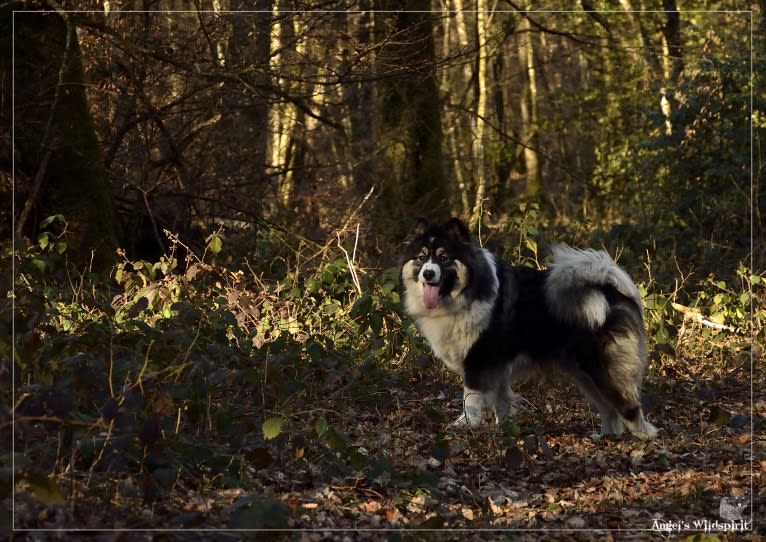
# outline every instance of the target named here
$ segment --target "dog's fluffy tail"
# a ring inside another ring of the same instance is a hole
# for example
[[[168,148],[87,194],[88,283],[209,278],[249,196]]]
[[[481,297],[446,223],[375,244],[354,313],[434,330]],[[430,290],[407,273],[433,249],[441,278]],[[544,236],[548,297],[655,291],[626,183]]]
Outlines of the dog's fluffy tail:
[[[546,301],[555,315],[566,323],[588,327],[593,330],[601,328],[604,324],[610,311],[610,306],[605,289],[611,287],[622,295],[634,301],[640,316],[642,312],[642,301],[636,286],[626,272],[617,265],[606,252],[591,249],[583,250],[575,249],[565,245],[558,245],[553,248],[553,256],[545,286]]]

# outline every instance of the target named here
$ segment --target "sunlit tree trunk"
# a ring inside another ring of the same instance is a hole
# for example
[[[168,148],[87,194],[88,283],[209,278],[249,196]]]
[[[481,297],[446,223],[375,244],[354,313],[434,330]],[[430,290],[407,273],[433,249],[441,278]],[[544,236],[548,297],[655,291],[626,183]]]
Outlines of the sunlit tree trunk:
[[[663,39],[663,73],[664,83],[661,92],[661,105],[665,121],[666,134],[670,135],[673,131],[671,116],[674,106],[674,101],[673,91],[677,90],[684,68],[683,53],[683,44],[681,32],[680,14],[677,9],[675,0],[663,0],[663,6],[665,18],[665,23],[662,29]]]
[[[476,18],[476,32],[477,38],[475,90],[475,115],[473,123],[472,145],[473,169],[476,180],[476,188],[474,205],[471,214],[471,223],[480,220],[486,196],[487,178],[485,164],[485,132],[487,101],[487,61],[489,53],[488,40],[489,34],[488,30],[490,17],[486,0],[478,0]]]
[[[619,0],[628,17],[635,34],[638,38],[643,60],[646,67],[646,86],[659,94],[659,108],[663,115],[665,124],[665,133],[669,135],[673,132],[671,120],[672,106],[669,86],[670,82],[665,74],[673,70],[673,62],[670,58],[670,43],[676,51],[680,44],[680,23],[677,10],[673,9],[676,14],[666,13],[667,22],[663,30],[662,64],[658,59],[652,46],[651,37],[643,24],[641,14],[635,11],[630,0]],[[664,7],[674,7],[674,0],[667,1],[663,0]]]
[[[270,130],[271,134],[270,155],[270,161],[271,173],[277,181],[277,203],[283,207],[287,205],[292,188],[293,178],[293,171],[291,167],[293,148],[291,135],[297,121],[298,112],[295,106],[289,102],[280,101],[270,107]],[[294,43],[294,30],[292,25],[291,16],[277,13],[283,6],[283,1],[275,0],[274,5],[274,23],[272,32],[270,50],[276,52],[270,56],[271,64],[271,70],[275,78],[274,84],[279,88],[283,88],[290,83],[284,78],[280,78],[281,65],[285,60],[287,51],[281,49]],[[271,211],[278,211],[276,207]]]
[[[464,144],[461,123],[455,122],[449,122],[444,125],[446,131],[445,135],[452,160],[452,168],[460,197],[462,213],[467,215],[472,209],[471,197],[473,190],[473,185],[467,180],[462,157],[465,153],[462,149]],[[443,46],[443,51],[454,50],[455,44],[461,52],[467,51],[470,43],[468,36],[469,30],[462,0],[454,0],[455,18],[444,19]],[[462,89],[467,88],[471,80],[471,68],[469,63],[465,62],[457,69],[448,69],[442,70],[441,89],[458,94],[462,93]],[[452,30],[454,26],[454,39]]]
[[[630,22],[633,33],[637,38],[640,45],[641,57],[646,65],[648,75],[656,77],[661,74],[660,65],[652,49],[649,36],[642,22],[642,18],[640,13],[635,11],[633,6],[630,0],[620,0],[620,3],[625,11]]]
[[[519,62],[525,74],[525,79],[520,101],[520,111],[522,130],[522,140],[524,147],[524,157],[526,173],[526,184],[525,195],[530,198],[536,198],[540,195],[541,187],[541,169],[538,151],[538,120],[537,107],[538,95],[533,34],[530,32],[531,28],[528,18],[523,18],[522,23],[522,31],[528,31],[522,36],[519,51]]]

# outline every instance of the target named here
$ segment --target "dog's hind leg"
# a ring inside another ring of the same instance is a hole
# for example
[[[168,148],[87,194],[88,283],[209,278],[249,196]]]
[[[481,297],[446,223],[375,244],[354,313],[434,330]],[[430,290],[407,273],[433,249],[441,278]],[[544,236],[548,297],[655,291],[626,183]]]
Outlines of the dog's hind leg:
[[[653,439],[659,430],[645,419],[641,406],[641,385],[646,367],[646,342],[639,317],[624,307],[618,306],[615,310],[615,321],[624,323],[622,330],[616,325],[611,333],[610,340],[606,341],[602,353],[602,361],[606,371],[593,374],[594,378],[598,378],[598,383],[604,396],[613,404],[625,426],[637,437],[643,440]]]
[[[600,436],[610,435],[621,435],[626,427],[634,435],[643,440],[651,440],[657,435],[658,429],[645,419],[640,403],[640,397],[639,384],[635,381],[623,381],[623,386],[618,388],[609,378],[601,379],[597,382],[588,374],[583,371],[577,371],[574,375],[576,383],[581,391],[598,410],[602,419]]]
[[[633,435],[643,440],[650,440],[656,437],[658,430],[657,428],[645,419],[642,408],[639,406],[623,414],[623,421]]]
[[[601,437],[608,435],[621,435],[624,430],[624,426],[622,418],[610,400],[606,398],[594,381],[588,374],[582,371],[575,371],[573,375],[575,382],[582,393],[599,412],[601,419],[601,429],[599,435]]]

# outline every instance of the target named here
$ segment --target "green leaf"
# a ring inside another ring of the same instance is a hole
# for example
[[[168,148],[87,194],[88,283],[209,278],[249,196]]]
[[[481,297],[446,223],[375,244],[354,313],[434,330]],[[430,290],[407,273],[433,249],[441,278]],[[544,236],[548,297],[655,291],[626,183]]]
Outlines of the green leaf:
[[[276,438],[280,434],[282,427],[283,422],[282,418],[278,417],[270,417],[264,421],[262,428],[264,439],[269,440]]]
[[[245,529],[249,530],[264,529],[288,529],[288,510],[284,503],[270,496],[249,495],[232,505],[234,510],[229,519],[228,527],[234,529]]]
[[[221,235],[217,233],[214,233],[206,238],[207,248],[214,254],[218,254],[221,252],[222,248],[223,239]]]
[[[397,282],[392,281],[382,282],[381,287],[382,291],[386,293],[389,293],[394,291],[398,285]]]
[[[160,467],[151,471],[151,474],[155,480],[159,483],[160,486],[166,489],[171,487],[179,478],[179,474],[175,468],[164,467]]]
[[[41,249],[46,249],[49,244],[49,234],[46,232],[42,232],[38,237],[38,245],[39,245]]]
[[[361,471],[366,465],[367,461],[367,456],[359,451],[355,450],[349,454],[349,463],[352,468],[357,471]]]
[[[63,493],[55,482],[47,476],[41,474],[31,473],[25,477],[36,497],[46,505],[64,504],[65,500]]]
[[[329,424],[325,418],[319,418],[315,424],[315,430],[318,436],[321,437],[327,432],[329,428]]]
[[[442,529],[445,523],[445,517],[437,514],[422,522],[414,527],[417,529]]]
[[[717,405],[711,407],[710,413],[708,417],[708,422],[718,426],[727,426],[731,419],[731,414],[723,409]]]
[[[57,214],[48,217],[40,223],[40,229],[43,229],[55,222],[59,222],[66,225],[66,220],[62,214]]]
[[[331,427],[326,434],[326,439],[329,447],[334,451],[343,451],[347,448],[347,444],[348,438],[344,433],[336,429]]]
[[[329,302],[329,303],[322,305],[322,310],[326,315],[330,316],[334,315],[342,308],[341,305],[336,302]]]
[[[690,535],[685,538],[685,542],[721,542],[719,537],[715,535],[708,533],[699,533]]]
[[[351,310],[350,315],[353,318],[369,314],[372,308],[372,299],[369,294],[365,294],[357,300]]]

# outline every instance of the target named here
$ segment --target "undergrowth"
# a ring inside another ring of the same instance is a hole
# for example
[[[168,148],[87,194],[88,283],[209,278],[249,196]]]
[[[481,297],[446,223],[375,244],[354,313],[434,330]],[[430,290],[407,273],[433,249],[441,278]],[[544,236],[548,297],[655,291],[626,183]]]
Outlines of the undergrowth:
[[[275,465],[304,469],[320,480],[366,477],[396,484],[405,496],[435,491],[428,469],[398,472],[388,443],[395,428],[361,438],[358,421],[385,417],[396,409],[396,390],[411,389],[435,371],[422,341],[401,314],[397,268],[364,270],[362,253],[329,240],[311,265],[299,266],[300,255],[284,265],[282,276],[267,276],[244,257],[236,266],[216,263],[228,248],[223,231],[209,235],[203,255],[190,252],[182,262],[177,261],[178,240],[170,235],[172,251],[155,262],[122,260],[107,279],[67,262],[65,218],[52,217],[35,243],[20,243],[2,256],[4,270],[14,264],[15,275],[3,274],[9,294],[0,307],[3,404],[10,405],[2,426],[2,442],[14,442],[1,456],[4,493],[12,492],[11,478],[26,482],[41,500],[55,503],[81,491],[99,494],[106,501],[133,495],[151,503],[172,490],[247,487],[253,484],[253,472]],[[765,276],[739,265],[732,283],[711,276],[693,283],[688,275],[669,282],[666,270],[647,260],[643,269],[631,269],[645,300],[655,373],[671,371],[677,360],[701,355],[723,371],[732,360],[743,364],[752,337],[763,338]],[[506,258],[530,265],[543,265],[537,247],[542,218],[534,205],[524,205],[512,229]],[[230,519],[230,527],[284,527],[287,511],[267,495],[241,504]],[[534,419],[515,422],[505,429],[509,440],[533,438],[538,432]],[[457,414],[430,408],[421,414],[445,425]],[[263,250],[280,250],[268,247],[268,235],[258,237]],[[432,454],[439,454],[440,437],[435,439]],[[712,359],[704,349],[719,351]],[[468,441],[479,449],[485,444]]]
[[[18,245],[16,252],[3,254],[6,269],[14,259],[13,312],[10,293],[2,308],[2,325],[8,332],[0,342],[6,382],[10,375],[10,358],[13,354],[13,391],[4,389],[4,404],[13,404],[13,426],[7,418],[2,430],[7,443],[15,430],[15,456],[6,450],[2,458],[6,478],[12,474],[29,482],[37,493],[56,500],[65,487],[82,484],[109,497],[120,491],[120,476],[137,475],[150,485],[168,489],[182,482],[229,487],[246,484],[248,472],[276,461],[299,461],[306,457],[334,463],[326,472],[365,467],[367,459],[348,443],[344,419],[350,400],[366,402],[365,408],[374,409],[398,377],[392,369],[407,352],[411,329],[401,324],[396,270],[361,277],[357,290],[350,277],[350,260],[333,256],[297,279],[294,273],[276,280],[214,263],[225,242],[221,232],[209,237],[204,255],[191,254],[180,266],[174,251],[155,262],[125,260],[115,266],[107,284],[100,276],[67,265],[64,235],[54,243],[46,232],[31,246]]]

